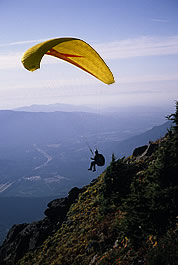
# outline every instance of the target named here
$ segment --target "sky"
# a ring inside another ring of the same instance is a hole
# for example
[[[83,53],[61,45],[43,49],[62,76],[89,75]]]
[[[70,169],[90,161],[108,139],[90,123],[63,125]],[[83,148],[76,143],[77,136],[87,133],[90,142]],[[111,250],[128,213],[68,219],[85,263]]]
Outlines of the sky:
[[[105,106],[165,106],[174,105],[178,97],[178,0],[59,0],[0,0],[0,109],[13,109],[18,107],[36,104],[48,104],[63,103],[79,105],[88,104],[99,104]],[[115,79],[115,83],[108,86],[85,72],[68,63],[46,55],[42,60],[40,69],[33,72],[26,71],[21,63],[21,57],[26,50],[37,43],[56,37],[76,37],[87,42],[99,53],[111,70]]]

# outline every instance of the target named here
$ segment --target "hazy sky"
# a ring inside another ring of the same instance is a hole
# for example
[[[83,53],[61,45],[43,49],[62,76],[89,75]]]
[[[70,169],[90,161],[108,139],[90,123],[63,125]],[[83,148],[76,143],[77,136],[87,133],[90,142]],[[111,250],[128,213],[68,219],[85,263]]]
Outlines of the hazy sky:
[[[10,109],[26,105],[60,103],[85,104],[89,103],[121,106],[126,105],[173,105],[178,95],[178,0],[55,0],[51,1],[41,0],[0,0],[0,109]],[[21,61],[21,57],[25,50],[41,41],[56,37],[76,37],[88,42],[102,56],[113,73],[116,81],[113,85],[106,85],[98,80],[77,68],[67,63],[49,56],[44,56],[40,69],[32,73],[23,68]]]

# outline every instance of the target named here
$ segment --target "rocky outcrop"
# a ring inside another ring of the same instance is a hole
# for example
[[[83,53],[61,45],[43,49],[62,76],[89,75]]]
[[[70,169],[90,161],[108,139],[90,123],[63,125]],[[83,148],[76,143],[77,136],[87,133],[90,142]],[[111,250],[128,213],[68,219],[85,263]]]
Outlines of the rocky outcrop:
[[[143,153],[143,155],[148,156],[150,156],[155,152],[159,145],[155,143],[150,143],[145,151],[145,153]]]
[[[52,221],[50,222],[58,222],[62,223],[63,222],[68,211],[72,203],[76,202],[75,201],[78,197],[79,193],[83,192],[84,190],[84,188],[80,189],[76,187],[72,188],[68,194],[68,197],[63,198],[59,199],[56,199],[52,201],[48,204],[48,208],[44,212],[47,217]]]
[[[155,152],[159,145],[160,144],[156,143],[149,142],[149,144],[147,145],[142,146],[134,149],[132,156],[133,154],[133,156],[141,158],[142,157],[146,156],[150,156]]]
[[[8,234],[3,244],[0,249],[0,264],[15,264],[28,250],[32,250],[41,245],[44,241],[55,229],[55,225],[50,223],[50,221],[46,218],[43,219],[43,220],[29,224],[23,224],[15,225],[10,229]]]
[[[139,156],[143,154],[144,151],[145,153],[146,148],[147,150],[148,145],[145,145],[134,149],[133,154],[131,155],[135,156]]]
[[[28,224],[27,223],[23,224],[14,225],[9,231],[5,240],[3,244],[0,248],[0,265],[11,265],[16,263],[19,259],[23,257],[25,253],[38,247],[46,240],[48,236],[56,232],[59,228],[65,219],[67,213],[71,205],[77,200],[79,193],[83,192],[85,188],[80,189],[75,187],[69,192],[68,197],[53,200],[48,204],[48,208],[44,211],[46,217],[42,220]]]

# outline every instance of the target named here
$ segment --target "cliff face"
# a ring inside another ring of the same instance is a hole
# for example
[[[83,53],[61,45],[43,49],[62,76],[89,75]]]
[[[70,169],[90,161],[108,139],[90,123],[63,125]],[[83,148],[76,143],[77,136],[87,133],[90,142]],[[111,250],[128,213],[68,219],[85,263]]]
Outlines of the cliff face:
[[[75,188],[71,190],[68,197],[50,202],[45,212],[46,216],[42,221],[26,224],[16,225],[11,228],[5,241],[0,250],[0,264],[29,264],[88,265],[103,265],[107,264],[136,265],[141,264],[146,265],[156,265],[160,264],[171,265],[178,264],[176,253],[178,249],[178,232],[176,223],[178,212],[178,180],[177,176],[178,168],[178,160],[177,135],[169,132],[164,138],[134,151],[132,156],[116,160],[113,154],[110,166],[95,180],[89,185],[81,189]]]
[[[79,193],[83,192],[85,188],[81,189],[75,187],[69,192],[68,197],[54,200],[49,203],[47,208],[44,213],[45,213],[46,217],[42,220],[28,224],[27,223],[23,224],[14,225],[9,231],[5,240],[3,244],[0,248],[0,264],[14,264],[25,255],[28,251],[33,251],[43,243],[49,236],[54,234],[61,226],[71,205],[73,204],[78,197]]]

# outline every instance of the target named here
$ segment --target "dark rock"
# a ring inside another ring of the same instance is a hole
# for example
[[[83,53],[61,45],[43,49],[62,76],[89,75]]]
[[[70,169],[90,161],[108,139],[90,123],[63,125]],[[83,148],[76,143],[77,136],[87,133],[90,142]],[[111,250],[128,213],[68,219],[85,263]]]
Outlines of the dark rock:
[[[73,188],[69,191],[68,196],[69,201],[73,202],[77,199],[79,194],[85,190],[85,188],[79,188],[75,187]]]
[[[6,238],[3,244],[0,248],[0,265],[10,265],[14,264],[25,255],[26,252],[33,250],[40,246],[47,238],[49,236],[57,231],[65,219],[67,213],[71,205],[77,200],[79,193],[83,192],[85,188],[80,189],[75,187],[69,192],[68,197],[52,200],[48,205],[48,207],[45,212],[46,217],[42,220],[28,224],[23,224],[15,225],[10,229]]]
[[[52,222],[56,222],[57,221],[61,223],[63,222],[68,211],[72,203],[73,204],[75,202],[78,197],[79,194],[84,191],[84,188],[79,188],[75,187],[71,189],[68,194],[68,197],[63,198],[59,199],[56,199],[52,201],[48,204],[48,208],[46,209],[44,213]]]
[[[9,231],[6,238],[5,242],[13,242],[16,237],[28,224],[24,223],[24,224],[13,225],[12,227]]]
[[[46,209],[44,213],[51,221],[51,222],[55,222],[57,221],[62,222],[64,219],[69,208],[69,201],[67,197],[66,198],[56,199],[52,201],[48,204],[48,208]]]
[[[143,154],[146,150],[148,147],[148,145],[145,145],[134,149],[133,154],[131,155],[135,156],[139,156]]]
[[[133,156],[137,157],[140,156],[138,157],[150,156],[155,152],[159,145],[160,144],[156,143],[149,142],[149,145],[145,145],[137,148],[135,150],[134,148],[133,155]]]
[[[154,143],[150,143],[147,149],[148,150],[146,150],[144,155],[146,156],[150,156],[155,152],[159,145],[159,144]]]
[[[53,226],[47,218],[44,218],[43,220],[29,224],[25,224],[15,225],[10,229],[5,241],[1,247],[0,252],[0,264],[14,264],[21,258],[22,258],[27,251],[32,250],[41,245],[48,236],[53,232],[55,227]]]

